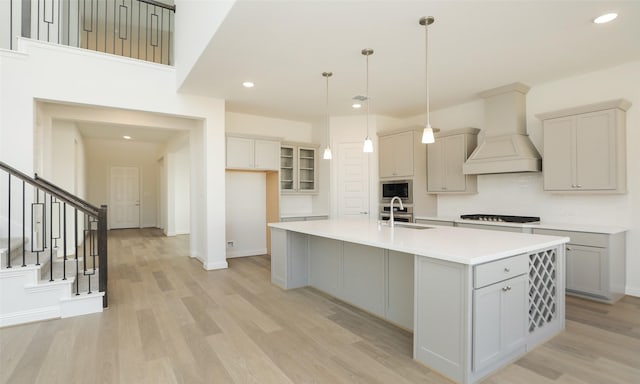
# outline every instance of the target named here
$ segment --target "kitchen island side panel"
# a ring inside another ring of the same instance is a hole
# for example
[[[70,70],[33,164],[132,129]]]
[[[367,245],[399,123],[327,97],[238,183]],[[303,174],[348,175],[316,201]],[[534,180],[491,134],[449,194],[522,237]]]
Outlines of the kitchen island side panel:
[[[414,358],[422,363],[457,382],[466,382],[466,374],[469,360],[467,340],[470,340],[470,277],[469,266],[423,257],[415,257],[414,340]]]

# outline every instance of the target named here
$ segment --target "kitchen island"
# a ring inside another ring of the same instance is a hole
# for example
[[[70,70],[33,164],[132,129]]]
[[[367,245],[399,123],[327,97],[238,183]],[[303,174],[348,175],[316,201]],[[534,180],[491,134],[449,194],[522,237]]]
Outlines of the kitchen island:
[[[271,223],[272,249],[272,282],[285,289],[312,286],[395,324],[413,331],[413,355],[416,360],[459,383],[474,383],[514,360],[564,329],[564,245],[570,239],[563,237],[498,232],[461,228],[397,224],[394,229],[374,221],[355,219],[340,219],[289,223]]]

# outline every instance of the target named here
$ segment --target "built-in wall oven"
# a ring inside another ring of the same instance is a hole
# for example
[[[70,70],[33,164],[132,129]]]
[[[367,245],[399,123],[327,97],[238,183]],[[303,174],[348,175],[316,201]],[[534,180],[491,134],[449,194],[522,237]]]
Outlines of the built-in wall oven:
[[[413,189],[412,184],[412,180],[385,180],[380,182],[380,204],[389,204],[391,200],[394,196],[398,196],[402,201],[403,204],[412,204],[413,200],[412,191]]]
[[[380,181],[380,212],[379,216],[380,220],[389,220],[392,207],[390,205],[391,199],[396,196],[400,198],[403,205],[402,210],[397,202],[395,202],[393,207],[394,221],[403,222],[413,222],[413,192],[413,180],[406,180],[384,180]]]
[[[394,221],[399,222],[407,222],[409,223],[413,222],[413,211],[411,206],[404,206],[403,209],[400,209],[399,205],[395,204],[393,208],[394,210]],[[380,216],[380,220],[386,221],[390,219],[390,215],[391,207],[387,204],[383,204],[381,207]]]

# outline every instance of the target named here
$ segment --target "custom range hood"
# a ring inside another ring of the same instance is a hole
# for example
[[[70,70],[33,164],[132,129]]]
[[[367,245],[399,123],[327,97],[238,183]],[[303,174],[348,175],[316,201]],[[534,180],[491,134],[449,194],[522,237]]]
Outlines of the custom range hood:
[[[526,132],[526,104],[525,96],[530,88],[522,83],[514,83],[508,85],[485,91],[480,94],[485,104],[485,125],[483,140],[463,165],[463,174],[487,174],[525,172],[541,172],[541,157]]]

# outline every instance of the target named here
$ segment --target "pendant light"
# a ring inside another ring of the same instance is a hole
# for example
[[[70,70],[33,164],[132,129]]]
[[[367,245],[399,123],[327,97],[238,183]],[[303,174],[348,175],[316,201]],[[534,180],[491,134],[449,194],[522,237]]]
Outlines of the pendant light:
[[[326,142],[326,146],[324,150],[323,159],[329,160],[332,159],[332,152],[330,146],[330,129],[329,106],[329,79],[332,75],[332,72],[322,72],[322,76],[326,78],[326,137],[327,141]]]
[[[369,56],[373,54],[375,50],[368,48],[366,48],[361,51],[362,55],[366,56],[366,99],[367,103],[366,120],[367,135],[364,142],[363,148],[363,152],[368,153],[373,152],[373,145],[372,141],[369,136],[369,115],[370,109],[369,86]]]
[[[428,29],[429,25],[433,24],[435,20],[433,16],[426,16],[419,19],[419,24],[425,26],[425,63],[426,85],[426,125],[423,131],[422,139],[422,143],[430,144],[435,142],[434,133],[430,123],[429,104],[429,84],[428,61],[429,57],[428,52]]]

